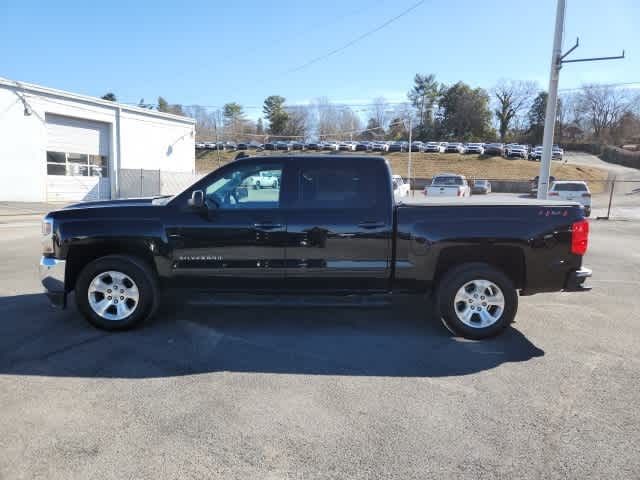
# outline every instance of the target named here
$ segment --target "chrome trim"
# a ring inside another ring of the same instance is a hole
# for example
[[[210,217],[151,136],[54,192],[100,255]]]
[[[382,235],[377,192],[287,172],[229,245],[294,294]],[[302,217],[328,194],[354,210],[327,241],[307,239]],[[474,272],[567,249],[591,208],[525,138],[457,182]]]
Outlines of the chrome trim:
[[[65,293],[65,284],[66,262],[67,261],[43,256],[40,261],[39,268],[40,276],[42,284],[47,292],[52,293]]]

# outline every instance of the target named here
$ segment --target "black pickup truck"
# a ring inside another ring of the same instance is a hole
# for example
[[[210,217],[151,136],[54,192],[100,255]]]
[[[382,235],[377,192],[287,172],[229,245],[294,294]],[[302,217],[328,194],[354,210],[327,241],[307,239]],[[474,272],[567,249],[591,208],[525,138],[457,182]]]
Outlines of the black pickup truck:
[[[66,307],[68,293],[74,291],[78,309],[98,328],[114,330],[130,328],[153,316],[159,305],[163,289],[174,287],[217,292],[246,292],[269,295],[280,294],[321,295],[414,293],[425,295],[425,316],[434,311],[453,332],[469,338],[483,338],[497,334],[515,318],[519,296],[543,292],[588,290],[582,284],[592,271],[582,267],[582,257],[587,247],[589,225],[579,204],[568,202],[526,200],[502,201],[457,199],[418,204],[395,203],[389,165],[383,157],[305,155],[301,156],[263,156],[244,158],[227,164],[174,197],[81,203],[47,214],[43,221],[43,256],[39,265],[43,284],[54,305]],[[267,187],[254,181],[264,176],[278,178]]]

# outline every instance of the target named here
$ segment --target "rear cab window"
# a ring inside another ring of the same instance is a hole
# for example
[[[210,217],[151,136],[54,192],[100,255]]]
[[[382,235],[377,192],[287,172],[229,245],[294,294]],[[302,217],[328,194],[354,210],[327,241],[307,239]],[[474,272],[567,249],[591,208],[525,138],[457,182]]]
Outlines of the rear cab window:
[[[580,192],[580,191],[584,192],[588,191],[587,185],[580,183],[558,183],[553,185],[553,191],[569,191]]]

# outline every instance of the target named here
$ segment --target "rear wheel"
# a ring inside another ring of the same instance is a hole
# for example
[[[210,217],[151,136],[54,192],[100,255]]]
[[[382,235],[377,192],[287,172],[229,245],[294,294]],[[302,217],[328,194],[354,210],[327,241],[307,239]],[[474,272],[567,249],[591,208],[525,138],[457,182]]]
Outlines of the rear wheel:
[[[513,320],[517,312],[518,300],[517,292],[510,279],[501,272],[485,264],[466,264],[454,268],[445,274],[441,281],[437,294],[437,311],[446,327],[453,332],[466,338],[473,339],[481,339],[494,336],[503,331]]]
[[[89,322],[99,328],[107,330],[121,330],[133,328],[152,316],[156,312],[159,296],[156,276],[145,263],[134,257],[117,255],[111,255],[99,258],[86,265],[78,277],[75,288],[75,294],[77,306]]]

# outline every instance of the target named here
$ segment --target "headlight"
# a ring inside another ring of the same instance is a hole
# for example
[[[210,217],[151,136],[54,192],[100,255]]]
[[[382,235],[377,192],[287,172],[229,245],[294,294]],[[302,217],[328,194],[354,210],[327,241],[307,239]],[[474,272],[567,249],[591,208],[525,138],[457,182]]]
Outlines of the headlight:
[[[53,244],[53,219],[49,218],[44,218],[42,222],[42,253],[46,255],[54,253]]]

